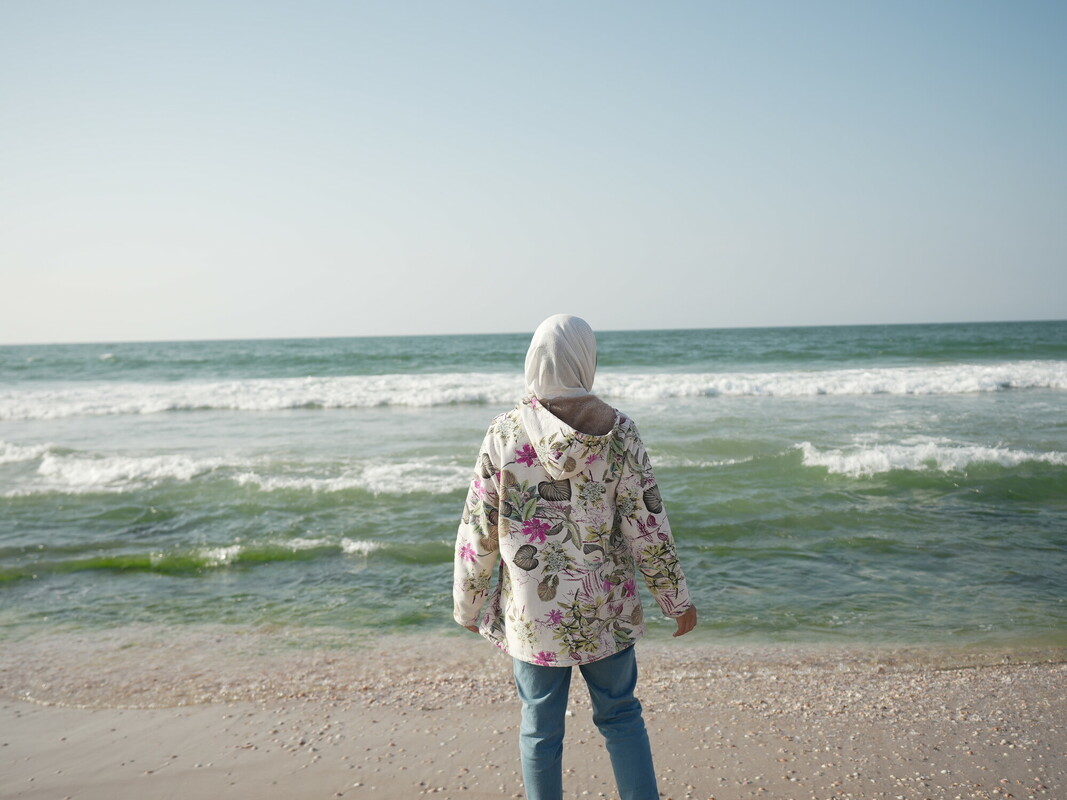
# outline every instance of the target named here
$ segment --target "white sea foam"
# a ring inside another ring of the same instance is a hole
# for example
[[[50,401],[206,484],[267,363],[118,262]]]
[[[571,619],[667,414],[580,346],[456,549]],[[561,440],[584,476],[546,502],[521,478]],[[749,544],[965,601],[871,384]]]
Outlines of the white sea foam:
[[[42,457],[55,447],[51,444],[31,445],[18,445],[4,441],[0,441],[0,464],[16,463],[35,460]]]
[[[388,494],[406,494],[414,490],[437,494],[450,492],[467,486],[471,478],[471,468],[467,466],[437,464],[422,462],[403,462],[401,463],[382,463],[370,465],[364,469],[363,477],[370,492]]]
[[[246,545],[238,544],[203,547],[198,550],[198,555],[205,565],[211,567],[225,566],[234,563],[246,549]],[[260,546],[278,546],[295,551],[326,547],[336,547],[337,543],[324,538],[310,539],[302,538],[280,541],[270,541],[260,544]],[[356,542],[351,544],[356,545],[355,550],[350,550],[346,543],[351,543],[347,538],[341,541],[342,550],[347,553],[359,551],[358,545],[367,545],[366,553],[379,547],[373,543],[364,543]],[[157,553],[152,556],[154,562],[166,560],[166,553]]]
[[[377,494],[401,495],[416,492],[424,492],[436,494],[447,493],[466,487],[470,479],[471,471],[469,467],[423,461],[370,464],[353,467],[340,476],[322,477],[299,475],[266,475],[253,471],[244,472],[234,477],[239,484],[255,486],[264,491],[295,490],[318,492],[337,492],[351,490],[362,490]]]
[[[442,373],[291,379],[265,379],[202,383],[100,383],[44,389],[13,389],[0,392],[0,421],[196,410],[270,411],[305,408],[354,408],[384,406],[427,407],[454,404],[510,404],[522,395],[522,377],[516,374]],[[830,395],[928,395],[991,392],[1013,389],[1048,388],[1067,391],[1067,361],[1020,361],[997,364],[755,373],[598,373],[596,391],[612,399],[654,400],[691,397],[788,397]]]
[[[609,374],[598,377],[597,391],[605,396],[652,400],[680,397],[716,396],[743,397],[793,397],[827,395],[871,395],[875,394],[914,395],[962,394],[1033,388],[1067,389],[1067,361],[1028,361],[988,365],[964,365],[754,373],[632,375],[628,374]]]
[[[820,451],[809,442],[799,444],[804,466],[825,468],[831,473],[857,477],[866,477],[895,470],[952,472],[983,464],[994,464],[1005,467],[1014,467],[1030,462],[1067,466],[1067,453],[1053,452],[1040,452],[955,443],[945,439],[914,440],[899,444],[860,444],[848,449],[833,449]]]
[[[237,456],[221,457],[197,457],[181,454],[165,454],[146,456],[127,456],[80,453],[60,454],[52,451],[53,445],[22,447],[4,442],[0,448],[0,463],[40,460],[36,470],[18,478],[1,496],[9,497],[48,493],[78,494],[135,491],[167,481],[187,482],[208,476],[213,480],[232,480],[243,486],[252,486],[264,491],[292,490],[330,493],[356,489],[376,494],[401,495],[424,492],[434,494],[448,493],[466,487],[471,475],[470,467],[445,460],[425,459],[344,464],[308,462],[295,464],[280,464],[265,457],[250,459]],[[321,539],[292,539],[290,546],[320,547]]]
[[[54,492],[77,494],[100,492],[116,493],[138,489],[167,480],[187,481],[224,466],[226,462],[220,458],[194,458],[184,455],[128,456],[96,456],[84,454],[62,455],[46,451],[40,455],[40,463],[34,475],[22,478],[11,488],[0,496],[11,497]]]
[[[333,477],[316,477],[262,474],[255,471],[249,471],[238,474],[234,478],[239,485],[246,486],[252,486],[266,492],[289,490],[320,492],[335,492],[353,489],[364,488],[362,483],[356,475],[345,475]]]
[[[0,391],[0,420],[20,420],[201,410],[270,411],[305,408],[359,408],[391,405],[417,407],[479,403],[509,403],[521,396],[522,382],[514,375],[451,374],[362,376],[296,379],[270,379],[204,383],[146,384],[130,383],[89,384],[60,388]]]
[[[295,551],[320,548],[330,546],[330,541],[323,538],[308,538],[299,537],[286,541],[284,544],[289,548]]]
[[[114,456],[104,457],[62,456],[45,453],[37,472],[49,483],[69,489],[92,489],[123,488],[143,485],[169,479],[185,481],[223,465],[224,461],[216,458],[198,459],[183,455],[163,455],[136,457]]]
[[[241,545],[226,546],[211,548],[205,548],[202,552],[202,556],[206,563],[211,566],[222,566],[232,563],[239,555],[242,549]]]
[[[381,544],[377,542],[362,540],[355,540],[347,538],[343,538],[341,544],[342,549],[345,554],[367,556],[371,553],[381,549]]]
[[[696,459],[665,455],[659,455],[651,459],[653,467],[657,469],[664,468],[673,468],[680,467],[702,469],[732,466],[753,461],[756,457],[750,457],[716,460]]]

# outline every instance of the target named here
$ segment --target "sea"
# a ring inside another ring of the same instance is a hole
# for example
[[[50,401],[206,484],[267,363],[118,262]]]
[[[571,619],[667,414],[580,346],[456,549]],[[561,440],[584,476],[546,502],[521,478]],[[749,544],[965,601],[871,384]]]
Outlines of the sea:
[[[133,625],[180,634],[208,627],[240,631],[296,631],[308,637],[359,642],[384,634],[465,635],[451,619],[452,553],[456,527],[479,444],[490,419],[519,400],[528,334],[0,346],[0,641],[68,631],[83,636]],[[1067,321],[1041,322],[600,332],[596,393],[637,421],[650,454],[700,617],[693,641],[733,643],[856,643],[1062,646],[1067,643]],[[649,613],[650,637],[669,637],[674,623]]]

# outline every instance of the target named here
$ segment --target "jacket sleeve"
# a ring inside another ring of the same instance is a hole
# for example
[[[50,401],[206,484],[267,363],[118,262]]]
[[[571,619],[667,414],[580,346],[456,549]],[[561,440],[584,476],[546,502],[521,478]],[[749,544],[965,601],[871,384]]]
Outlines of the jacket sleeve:
[[[649,458],[636,428],[631,421],[629,430],[624,438],[623,461],[616,498],[620,529],[636,567],[643,577],[652,595],[666,616],[675,618],[685,612],[692,604],[683,570],[678,559],[674,540]]]
[[[453,600],[454,604],[453,615],[456,622],[464,626],[478,625],[480,612],[486,600],[499,555],[498,526],[498,494],[499,468],[491,454],[493,438],[491,428],[483,442],[467,494],[457,535],[454,556]]]

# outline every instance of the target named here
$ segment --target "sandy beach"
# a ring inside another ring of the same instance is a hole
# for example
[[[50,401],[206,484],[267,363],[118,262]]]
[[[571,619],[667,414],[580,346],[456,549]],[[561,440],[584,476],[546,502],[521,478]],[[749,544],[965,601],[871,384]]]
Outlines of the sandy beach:
[[[516,747],[519,708],[512,695],[509,661],[473,636],[396,637],[357,647],[293,641],[278,633],[241,634],[213,629],[171,640],[163,630],[125,629],[102,635],[49,635],[8,643],[0,657],[0,796],[7,798],[329,798],[523,798]],[[1067,791],[1067,652],[1061,648],[997,650],[868,647],[718,646],[656,640],[639,643],[640,696],[644,704],[663,797],[726,800],[745,798],[1061,798]],[[616,798],[610,767],[579,680],[573,690],[565,762],[567,797]]]

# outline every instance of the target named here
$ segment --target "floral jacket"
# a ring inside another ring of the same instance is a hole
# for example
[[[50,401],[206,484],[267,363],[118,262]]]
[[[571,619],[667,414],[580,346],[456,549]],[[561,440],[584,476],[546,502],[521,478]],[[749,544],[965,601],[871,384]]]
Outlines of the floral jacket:
[[[455,621],[464,626],[477,625],[481,634],[515,658],[540,665],[563,666],[593,662],[625,649],[644,634],[643,611],[635,580],[638,570],[666,616],[679,616],[692,604],[653,472],[635,424],[617,411],[614,430],[600,437],[578,432],[551,414],[531,395],[517,407],[493,419],[482,445],[458,530],[453,587]],[[492,581],[499,557],[499,577]]]

